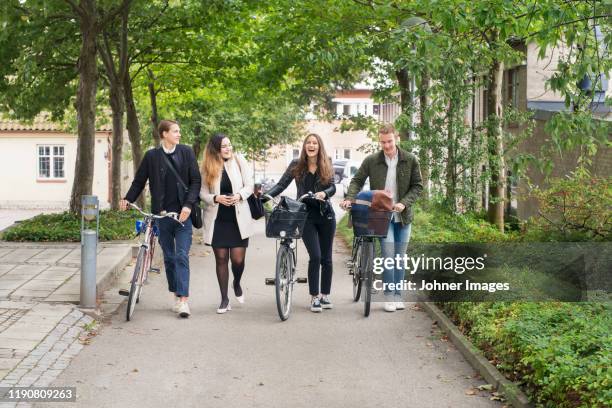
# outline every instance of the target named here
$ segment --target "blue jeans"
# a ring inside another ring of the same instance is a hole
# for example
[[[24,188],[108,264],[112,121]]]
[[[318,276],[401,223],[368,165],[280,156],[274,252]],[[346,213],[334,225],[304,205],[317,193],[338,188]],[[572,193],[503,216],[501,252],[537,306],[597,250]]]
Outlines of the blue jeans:
[[[383,258],[393,258],[395,267],[389,268],[385,268],[383,274],[383,283],[399,283],[404,279],[405,271],[403,268],[398,268],[395,259],[396,255],[403,256],[406,252],[410,238],[411,230],[411,223],[404,226],[399,222],[391,221],[389,227],[386,238],[380,238],[381,250],[381,254]],[[393,292],[385,288],[385,296],[391,296]],[[401,291],[395,290],[394,294],[397,296],[401,296]]]
[[[156,219],[157,225],[159,229],[159,242],[163,251],[165,268],[169,291],[174,293],[178,296],[189,297],[189,279],[190,275],[189,266],[189,253],[192,242],[192,224],[189,218],[184,222],[184,226],[169,218]]]

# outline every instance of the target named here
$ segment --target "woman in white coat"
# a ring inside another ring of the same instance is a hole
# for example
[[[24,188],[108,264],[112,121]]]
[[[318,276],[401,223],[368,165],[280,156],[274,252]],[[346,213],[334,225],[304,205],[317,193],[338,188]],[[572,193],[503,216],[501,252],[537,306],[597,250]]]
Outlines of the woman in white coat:
[[[203,221],[204,240],[205,244],[212,246],[216,262],[216,271],[221,293],[221,303],[216,313],[224,313],[231,310],[228,294],[229,271],[228,264],[231,258],[231,267],[234,279],[233,284],[234,293],[239,303],[244,303],[244,296],[240,281],[244,270],[246,250],[248,246],[249,237],[253,234],[252,219],[247,199],[253,192],[253,177],[250,171],[250,167],[244,159],[233,152],[231,142],[227,136],[219,133],[212,136],[206,147],[201,171],[202,175],[202,185],[200,197],[205,203]]]

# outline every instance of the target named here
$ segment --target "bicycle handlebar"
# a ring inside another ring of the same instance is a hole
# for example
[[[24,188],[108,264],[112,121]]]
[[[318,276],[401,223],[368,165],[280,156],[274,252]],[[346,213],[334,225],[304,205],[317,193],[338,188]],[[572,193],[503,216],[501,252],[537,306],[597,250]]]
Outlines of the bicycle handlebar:
[[[167,212],[163,215],[158,215],[147,213],[145,212],[136,205],[128,202],[129,205],[134,209],[135,209],[145,216],[150,217],[155,219],[170,218],[174,220],[180,224],[182,226],[184,226],[184,224],[178,220],[179,214],[175,212]]]
[[[297,201],[303,202],[301,201],[306,198],[314,198],[315,194],[311,192],[308,192],[297,199]],[[275,197],[273,197],[268,194],[264,193],[262,193],[262,196],[266,197],[274,202],[275,202]]]

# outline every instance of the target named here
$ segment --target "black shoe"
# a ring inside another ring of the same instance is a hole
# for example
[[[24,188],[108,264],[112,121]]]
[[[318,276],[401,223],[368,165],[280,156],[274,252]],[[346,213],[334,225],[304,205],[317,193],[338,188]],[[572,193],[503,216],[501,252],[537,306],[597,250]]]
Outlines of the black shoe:
[[[318,313],[322,311],[322,308],[320,300],[318,297],[316,297],[312,299],[310,310],[313,312]]]
[[[240,283],[236,283],[234,280],[232,284],[234,291],[236,297],[241,297],[243,294],[242,287],[241,289]]]
[[[323,295],[325,296],[321,297],[320,302],[322,309],[332,309],[333,307],[333,303],[330,301],[328,296],[327,295]]]

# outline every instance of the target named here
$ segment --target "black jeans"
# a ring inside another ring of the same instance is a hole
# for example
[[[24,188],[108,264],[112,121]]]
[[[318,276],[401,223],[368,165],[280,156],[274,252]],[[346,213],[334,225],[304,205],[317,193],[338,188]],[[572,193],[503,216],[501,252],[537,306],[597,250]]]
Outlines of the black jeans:
[[[320,293],[325,295],[330,294],[333,268],[332,265],[332,248],[334,236],[336,228],[336,222],[334,216],[330,219],[318,217],[314,219],[309,218],[305,225],[302,238],[309,255],[308,272],[309,291],[311,296],[315,296]],[[320,287],[319,291],[319,268],[321,270]]]

